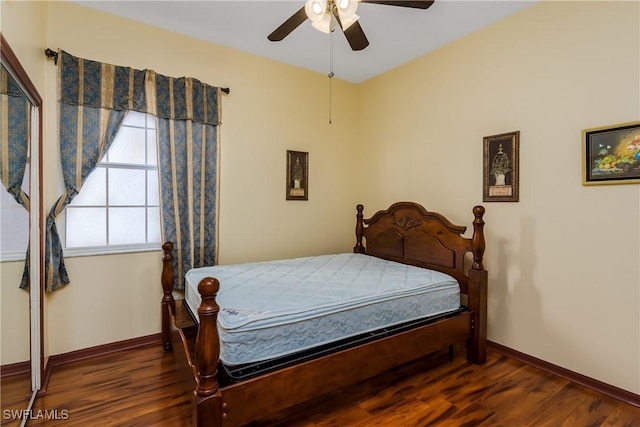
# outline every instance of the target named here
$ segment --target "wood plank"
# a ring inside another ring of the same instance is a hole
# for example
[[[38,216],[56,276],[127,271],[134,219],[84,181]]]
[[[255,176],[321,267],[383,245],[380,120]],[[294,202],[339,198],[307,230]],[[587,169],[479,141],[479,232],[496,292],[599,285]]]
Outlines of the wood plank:
[[[342,427],[451,425],[456,426],[465,425],[511,427],[515,426],[568,425],[614,427],[640,427],[640,409],[534,368],[489,350],[487,365],[477,366],[466,362],[463,348],[457,348],[452,362],[447,361],[447,352],[440,352],[391,369],[387,373],[328,393],[255,423],[254,427]],[[149,426],[186,427],[191,425],[190,397],[184,390],[173,353],[165,351],[157,345],[114,353],[55,367],[47,393],[38,397],[33,410],[68,410],[68,420],[31,420],[28,426],[110,426],[145,427]],[[494,385],[488,388],[471,385],[477,378],[494,378]]]

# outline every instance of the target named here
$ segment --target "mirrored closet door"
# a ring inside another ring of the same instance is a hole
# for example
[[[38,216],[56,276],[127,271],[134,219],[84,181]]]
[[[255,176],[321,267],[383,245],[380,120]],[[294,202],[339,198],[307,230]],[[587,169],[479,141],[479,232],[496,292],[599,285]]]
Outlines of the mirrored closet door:
[[[43,366],[41,277],[42,263],[43,228],[41,211],[42,201],[41,189],[42,113],[42,99],[4,36],[0,33],[1,68],[0,77],[0,176],[2,183],[0,190],[0,330],[1,336],[0,357],[2,389],[2,425],[21,425],[23,420],[12,416],[23,410],[29,409],[41,384]]]

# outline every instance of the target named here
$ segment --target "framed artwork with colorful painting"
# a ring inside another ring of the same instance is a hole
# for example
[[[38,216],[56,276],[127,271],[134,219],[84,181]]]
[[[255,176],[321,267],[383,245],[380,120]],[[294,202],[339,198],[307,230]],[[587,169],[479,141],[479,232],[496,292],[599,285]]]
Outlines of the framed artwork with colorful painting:
[[[620,184],[635,184],[640,183],[640,121],[593,128],[582,130],[582,157],[583,185]]]

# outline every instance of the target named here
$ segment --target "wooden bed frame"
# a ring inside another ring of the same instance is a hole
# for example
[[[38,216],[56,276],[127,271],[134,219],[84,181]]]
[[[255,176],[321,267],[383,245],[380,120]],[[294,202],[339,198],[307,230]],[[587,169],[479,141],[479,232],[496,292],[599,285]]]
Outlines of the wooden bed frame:
[[[467,342],[467,360],[479,364],[486,362],[486,332],[487,272],[482,265],[485,246],[483,214],[486,210],[481,206],[473,207],[473,234],[470,239],[462,237],[467,227],[454,225],[440,214],[428,211],[418,204],[410,202],[400,202],[363,220],[363,205],[357,205],[356,244],[352,251],[403,263],[445,272],[456,278],[460,284],[463,304],[469,309],[450,317],[344,350],[226,386],[219,386],[218,370],[220,346],[216,323],[219,309],[215,298],[221,284],[214,278],[205,278],[197,286],[203,300],[198,309],[199,324],[195,346],[195,358],[191,357],[185,333],[178,322],[172,290],[174,280],[172,242],[163,243],[162,300],[162,330],[163,344],[166,350],[173,349],[193,399],[193,425],[200,427],[219,427],[240,426],[255,420],[262,420],[292,406],[333,390],[378,375],[391,368],[461,342]],[[471,267],[465,272],[465,255],[472,252]]]

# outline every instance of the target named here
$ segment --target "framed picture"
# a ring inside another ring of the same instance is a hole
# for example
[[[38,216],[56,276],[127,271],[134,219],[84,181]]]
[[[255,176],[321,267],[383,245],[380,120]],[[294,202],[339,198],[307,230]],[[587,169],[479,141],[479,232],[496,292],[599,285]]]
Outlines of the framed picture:
[[[620,184],[640,183],[640,121],[582,130],[582,156],[583,185]]]
[[[286,174],[287,178],[286,185],[286,200],[308,200],[308,167],[309,155],[307,152],[303,152],[287,150],[287,170]]]
[[[519,131],[515,131],[498,135],[488,136],[483,138],[484,149],[483,150],[483,202],[518,202],[519,198]]]

